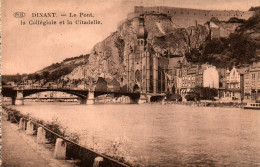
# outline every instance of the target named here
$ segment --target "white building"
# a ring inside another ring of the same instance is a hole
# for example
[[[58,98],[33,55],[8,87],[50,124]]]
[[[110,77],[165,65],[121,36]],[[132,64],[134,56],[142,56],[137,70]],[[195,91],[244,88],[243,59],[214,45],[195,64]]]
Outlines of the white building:
[[[226,85],[224,93],[224,97],[222,99],[226,101],[230,101],[239,100],[241,99],[241,88],[240,90],[241,81],[239,69],[238,69],[234,66],[231,70],[230,72],[229,69],[227,69],[226,74]]]
[[[237,68],[235,67],[234,66],[230,72],[228,70],[226,74],[227,74],[226,79],[227,82],[226,82],[228,90],[229,89],[240,89],[240,74]]]
[[[219,87],[219,74],[215,66],[208,65],[204,71],[203,72],[203,87],[215,88],[218,89]]]

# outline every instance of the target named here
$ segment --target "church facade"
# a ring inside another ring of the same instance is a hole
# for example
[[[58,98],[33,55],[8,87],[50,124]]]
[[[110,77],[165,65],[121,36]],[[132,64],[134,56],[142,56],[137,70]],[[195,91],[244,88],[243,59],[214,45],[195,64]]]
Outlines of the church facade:
[[[139,20],[139,27],[137,31],[137,39],[138,44],[137,49],[128,55],[127,60],[127,88],[129,92],[140,92],[146,94],[162,94],[168,92],[172,92],[174,73],[173,71],[174,67],[170,67],[171,62],[175,62],[170,60],[169,55],[163,56],[160,54],[155,52],[150,46],[147,41],[148,33],[145,27],[144,20],[144,15],[140,15]]]

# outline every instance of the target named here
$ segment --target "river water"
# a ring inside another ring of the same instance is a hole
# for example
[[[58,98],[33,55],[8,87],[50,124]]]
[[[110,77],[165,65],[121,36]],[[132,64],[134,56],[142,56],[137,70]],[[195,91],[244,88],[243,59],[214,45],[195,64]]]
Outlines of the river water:
[[[27,103],[23,106],[15,106],[15,108],[25,113],[29,113],[34,117],[49,121],[53,120],[58,121],[66,128],[67,133],[77,133],[80,139],[80,143],[88,147],[107,154],[113,153],[124,157],[127,161],[144,166],[164,167],[171,166],[236,166],[247,167],[260,166],[260,111],[252,110],[246,110],[238,108],[228,108],[188,106],[175,104],[162,105],[158,104],[145,104],[141,105],[129,104],[107,105],[109,104],[85,105],[62,103]]]

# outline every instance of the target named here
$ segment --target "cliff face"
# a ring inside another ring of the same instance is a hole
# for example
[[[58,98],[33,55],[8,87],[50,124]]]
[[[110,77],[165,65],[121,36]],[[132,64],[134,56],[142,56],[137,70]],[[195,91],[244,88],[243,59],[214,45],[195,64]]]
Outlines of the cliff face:
[[[118,81],[123,82],[126,78],[126,61],[127,57],[132,50],[134,51],[137,47],[137,40],[136,33],[138,29],[139,23],[138,17],[124,22],[119,26],[117,31],[113,33],[103,41],[95,45],[89,57],[89,63],[84,68],[80,66],[76,68],[68,75],[65,78],[67,77],[71,79],[78,79],[83,77],[85,72],[85,76],[91,76],[95,80],[100,76],[111,77],[115,77]],[[163,56],[167,50],[170,54],[179,55],[184,55],[188,51],[193,48],[198,48],[206,39],[209,35],[209,30],[208,26],[201,25],[195,26],[191,26],[187,28],[176,28],[175,24],[172,22],[171,18],[164,15],[145,15],[145,25],[148,32],[148,38],[147,40],[151,48],[156,52],[160,52]]]
[[[245,21],[234,18],[228,21],[222,21],[212,17],[209,22],[192,26],[184,28],[179,28],[176,24],[176,20],[172,20],[175,18],[164,14],[157,14],[145,14],[145,26],[148,32],[148,36],[147,41],[150,48],[154,51],[164,55],[168,53],[172,55],[184,55],[185,53],[195,49],[196,50],[205,43],[206,39],[211,39],[220,37],[229,39],[229,35],[233,33],[238,34],[240,33],[247,34],[259,45],[259,17]],[[69,74],[64,78],[75,79],[89,78],[91,80],[96,80],[100,76],[108,78],[115,78],[122,84],[126,84],[126,60],[129,54],[137,49],[137,38],[136,34],[138,29],[139,23],[138,17],[132,17],[129,19],[124,21],[118,26],[118,30],[101,42],[95,45],[90,55],[86,66],[78,66]]]

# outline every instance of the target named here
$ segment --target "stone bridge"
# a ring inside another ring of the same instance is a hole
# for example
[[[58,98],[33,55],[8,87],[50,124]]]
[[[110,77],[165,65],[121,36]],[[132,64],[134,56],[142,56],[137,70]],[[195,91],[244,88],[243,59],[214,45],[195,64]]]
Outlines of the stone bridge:
[[[138,92],[120,92],[104,91],[100,91],[85,89],[79,89],[59,88],[35,88],[31,87],[27,88],[23,87],[17,87],[3,86],[2,89],[2,95],[5,97],[11,97],[12,99],[12,104],[15,105],[23,105],[24,103],[24,97],[40,92],[53,91],[63,92],[77,96],[80,100],[80,104],[94,104],[95,102],[95,98],[101,95],[107,94],[111,94],[115,97],[126,96],[130,97],[131,101],[131,103],[136,103],[141,104],[146,102],[150,102],[151,97],[162,97],[162,98],[166,95],[162,94],[146,94]]]

